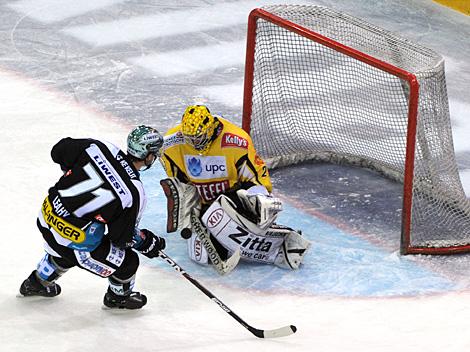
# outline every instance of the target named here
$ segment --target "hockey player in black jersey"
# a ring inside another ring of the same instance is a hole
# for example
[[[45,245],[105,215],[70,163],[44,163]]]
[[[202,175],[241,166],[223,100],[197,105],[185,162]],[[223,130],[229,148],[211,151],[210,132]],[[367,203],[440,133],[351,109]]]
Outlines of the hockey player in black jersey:
[[[165,248],[165,240],[145,229],[140,230],[138,226],[146,204],[146,197],[143,186],[139,178],[139,169],[150,167],[158,156],[164,140],[157,130],[147,126],[139,126],[132,130],[127,139],[127,154],[112,144],[92,139],[79,139],[65,138],[61,140],[52,148],[51,155],[54,162],[59,164],[64,174],[54,186],[49,189],[48,196],[44,199],[37,221],[37,225],[45,241],[45,255],[39,263],[37,267],[21,285],[20,292],[23,296],[37,296],[54,297],[61,293],[61,288],[55,281],[71,267],[77,266],[99,276],[108,278],[109,286],[104,298],[104,306],[111,308],[139,309],[147,303],[146,295],[133,291],[136,271],[139,265],[139,258],[135,250],[150,258],[158,256],[158,251]]]

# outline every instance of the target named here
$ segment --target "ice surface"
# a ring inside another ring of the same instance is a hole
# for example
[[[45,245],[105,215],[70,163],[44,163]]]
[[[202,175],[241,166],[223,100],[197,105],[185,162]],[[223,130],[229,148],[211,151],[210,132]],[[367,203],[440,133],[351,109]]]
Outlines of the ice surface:
[[[140,312],[115,313],[99,309],[107,282],[75,268],[59,280],[64,292],[55,299],[17,299],[17,288],[42,256],[42,242],[34,221],[47,189],[61,173],[49,158],[50,147],[63,136],[103,138],[123,146],[129,127],[145,122],[163,130],[177,122],[186,105],[196,101],[208,104],[212,110],[238,122],[241,117],[245,27],[249,9],[272,2],[250,1],[94,1],[24,0],[0,2],[0,61],[1,181],[3,235],[0,280],[0,351],[179,351],[390,351],[466,351],[470,346],[469,255],[442,257],[414,256],[402,257],[397,254],[400,195],[396,186],[366,172],[353,169],[326,168],[313,170],[305,166],[272,175],[276,190],[287,202],[280,221],[300,229],[314,242],[304,267],[296,273],[270,266],[242,264],[231,274],[220,278],[213,270],[190,263],[185,253],[185,241],[169,234],[167,253],[251,325],[261,328],[275,328],[293,323],[299,329],[295,335],[277,340],[258,340],[165,264],[143,258],[136,287],[148,295],[150,303]],[[452,122],[460,174],[466,190],[470,195],[470,135],[468,86],[470,81],[470,18],[427,0],[341,0],[321,0],[308,3],[333,7],[393,31],[445,55]],[[143,224],[158,231],[165,227],[165,200],[157,182],[164,172],[158,166],[142,175],[150,198]],[[337,197],[328,196],[318,184],[326,172],[337,189]],[[368,235],[356,218],[368,215],[376,236]],[[391,224],[391,233],[378,231],[380,222]],[[207,55],[207,61],[193,67],[195,58]],[[222,46],[224,53],[211,51]]]
[[[205,71],[222,67],[230,67],[243,63],[243,54],[239,57],[233,55],[233,50],[243,53],[246,45],[245,41],[232,42],[222,43],[216,45],[206,46],[202,51],[200,47],[171,51],[164,54],[158,54],[147,55],[143,57],[135,58],[130,59],[132,63],[150,70],[160,76],[166,77],[180,75],[184,75],[200,71]]]

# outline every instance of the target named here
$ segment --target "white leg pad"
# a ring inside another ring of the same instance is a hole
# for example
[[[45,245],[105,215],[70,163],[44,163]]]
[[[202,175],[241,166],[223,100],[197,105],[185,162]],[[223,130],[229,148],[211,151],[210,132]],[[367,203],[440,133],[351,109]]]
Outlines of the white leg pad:
[[[284,241],[283,245],[280,249],[278,254],[275,260],[274,264],[282,268],[289,269],[298,269],[304,258],[304,256],[310,247],[311,243],[297,232],[292,230],[286,237]]]
[[[209,261],[208,260],[208,254],[204,246],[201,241],[197,235],[193,233],[191,237],[187,240],[188,256],[189,254],[190,259],[199,264],[206,265],[208,265]]]

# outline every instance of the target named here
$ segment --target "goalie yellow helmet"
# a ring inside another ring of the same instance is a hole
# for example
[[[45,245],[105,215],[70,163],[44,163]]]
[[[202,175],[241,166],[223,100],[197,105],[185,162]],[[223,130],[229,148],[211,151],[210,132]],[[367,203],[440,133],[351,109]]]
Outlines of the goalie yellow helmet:
[[[182,118],[182,133],[187,143],[193,146],[198,151],[201,153],[205,153],[208,149],[219,123],[217,119],[212,115],[207,107],[202,105],[195,105],[191,106],[188,106],[185,111]]]

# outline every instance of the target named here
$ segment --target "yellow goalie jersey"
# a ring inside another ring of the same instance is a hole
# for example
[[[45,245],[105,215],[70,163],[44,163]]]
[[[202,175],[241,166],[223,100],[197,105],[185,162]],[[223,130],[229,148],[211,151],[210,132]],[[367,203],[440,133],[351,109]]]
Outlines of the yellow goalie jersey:
[[[272,185],[267,168],[263,160],[257,155],[250,136],[244,130],[221,117],[216,116],[220,123],[216,132],[217,137],[212,142],[208,150],[201,154],[191,145],[185,142],[180,124],[166,132],[161,160],[168,176],[177,178],[184,183],[191,183],[195,185],[199,193],[202,203],[207,204],[215,200],[217,196],[226,192],[236,185],[246,188],[252,185],[262,185],[271,193]]]

